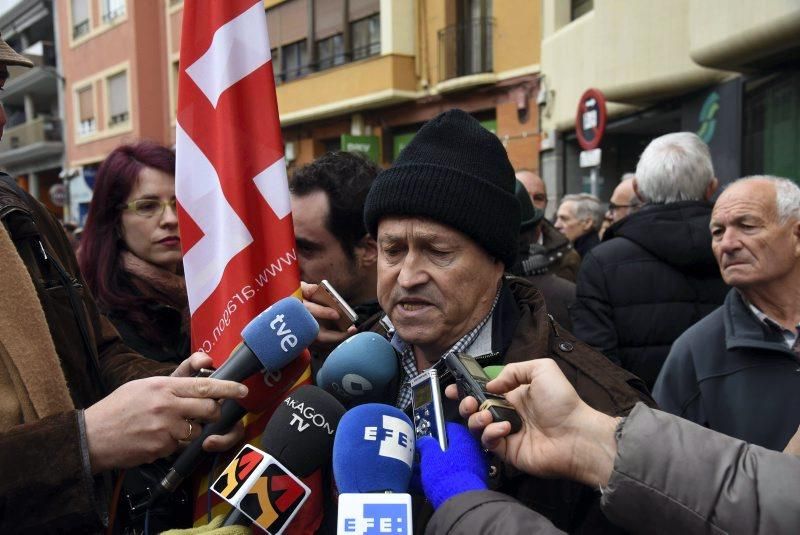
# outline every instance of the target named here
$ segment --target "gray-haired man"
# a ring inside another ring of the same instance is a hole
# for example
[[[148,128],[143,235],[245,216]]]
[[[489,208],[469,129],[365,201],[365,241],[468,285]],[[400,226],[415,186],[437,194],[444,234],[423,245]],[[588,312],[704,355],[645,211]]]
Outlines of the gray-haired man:
[[[654,139],[641,155],[632,184],[637,196],[646,204],[638,211],[608,228],[602,243],[589,252],[583,260],[577,283],[577,300],[571,311],[575,335],[644,380],[651,389],[672,344],[686,329],[723,303],[727,288],[721,279],[711,249],[711,238],[708,228],[712,205],[708,202],[717,186],[708,147],[695,134],[683,132],[670,134]]]
[[[725,282],[732,286],[723,305],[688,330],[675,341],[654,389],[654,395],[663,409],[712,429],[770,449],[782,450],[800,425],[800,336],[800,188],[790,180],[771,177],[752,177],[736,181],[721,194],[712,213],[710,224],[713,251]]]

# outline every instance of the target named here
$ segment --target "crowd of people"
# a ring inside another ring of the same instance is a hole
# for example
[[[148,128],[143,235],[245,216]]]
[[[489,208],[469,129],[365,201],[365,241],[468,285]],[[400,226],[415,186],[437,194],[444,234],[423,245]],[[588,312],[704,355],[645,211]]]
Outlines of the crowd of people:
[[[741,178],[719,193],[709,148],[696,134],[681,132],[655,138],[645,149],[634,172],[624,175],[607,203],[584,193],[563,196],[553,222],[544,217],[549,200],[544,181],[530,169],[514,169],[500,140],[464,111],[452,109],[427,122],[386,170],[357,154],[334,151],[292,172],[289,187],[305,307],[321,326],[311,349],[314,376],[332,350],[358,332],[375,331],[387,337],[397,356],[397,373],[384,390],[382,402],[408,412],[413,401],[409,381],[423,370],[439,369],[446,395],[443,405],[451,447],[444,451],[430,436],[417,441],[419,480],[412,519],[417,533],[706,532],[789,533],[800,530],[800,435],[800,209],[800,188],[789,179],[766,176]],[[212,361],[205,353],[191,354],[175,192],[175,155],[170,149],[145,141],[117,147],[101,165],[77,253],[57,219],[7,175],[0,176],[0,472],[0,532],[89,532],[139,530],[133,519],[109,518],[113,480],[126,468],[124,486],[141,487],[149,468],[202,434],[202,425],[219,418],[219,400],[244,398],[247,388],[235,382],[195,376]],[[488,390],[506,395],[523,421],[517,434],[448,383],[443,357],[460,352],[475,356],[481,366],[504,366]],[[338,328],[339,312],[318,299],[317,286],[326,278],[358,312],[354,327]],[[208,436],[202,447],[224,452],[242,443],[241,423],[224,435]],[[177,506],[152,529],[190,527],[191,515]],[[29,60],[2,49],[0,87],[8,77],[8,65],[30,66]]]

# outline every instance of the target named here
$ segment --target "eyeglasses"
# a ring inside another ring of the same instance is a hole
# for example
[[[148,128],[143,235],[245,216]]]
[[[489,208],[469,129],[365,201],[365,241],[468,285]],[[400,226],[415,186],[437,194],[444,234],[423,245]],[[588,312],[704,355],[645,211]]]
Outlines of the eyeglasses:
[[[609,212],[613,212],[617,210],[617,209],[628,208],[636,208],[640,206],[640,204],[619,205],[612,202],[609,202],[608,206],[608,210]]]
[[[170,206],[173,211],[177,212],[177,202],[174,198],[167,201],[163,201],[156,199],[138,199],[125,204],[121,204],[118,208],[124,210],[131,211],[142,217],[149,218],[156,216],[161,216],[164,212],[166,206]]]

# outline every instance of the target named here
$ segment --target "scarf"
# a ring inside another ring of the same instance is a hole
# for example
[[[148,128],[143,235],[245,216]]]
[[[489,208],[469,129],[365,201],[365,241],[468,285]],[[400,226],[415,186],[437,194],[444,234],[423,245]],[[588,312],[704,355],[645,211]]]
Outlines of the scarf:
[[[121,252],[122,268],[129,274],[131,282],[144,298],[166,305],[179,311],[182,316],[183,331],[188,331],[189,319],[188,299],[186,287],[185,278],[181,275],[173,273],[141,259],[129,251]]]

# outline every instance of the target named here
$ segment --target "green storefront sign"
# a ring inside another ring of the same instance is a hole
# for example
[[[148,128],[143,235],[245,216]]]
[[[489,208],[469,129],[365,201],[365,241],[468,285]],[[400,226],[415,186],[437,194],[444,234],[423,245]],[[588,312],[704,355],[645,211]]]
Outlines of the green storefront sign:
[[[341,137],[341,150],[349,152],[359,152],[365,154],[371,161],[380,164],[380,144],[378,136],[359,136],[343,134]]]

